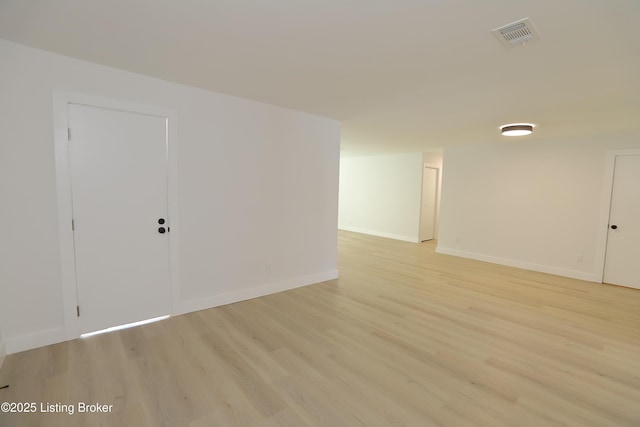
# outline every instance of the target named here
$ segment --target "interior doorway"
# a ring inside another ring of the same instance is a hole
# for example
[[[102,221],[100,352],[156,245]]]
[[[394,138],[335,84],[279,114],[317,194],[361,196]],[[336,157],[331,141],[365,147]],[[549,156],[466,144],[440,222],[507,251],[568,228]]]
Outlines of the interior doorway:
[[[176,120],[177,114],[174,110],[69,92],[54,91],[54,132],[61,266],[66,339],[73,339],[84,333],[179,312],[178,261],[178,206],[170,200],[177,200],[177,159],[175,155],[177,135]]]
[[[606,251],[604,267],[603,282],[640,289],[640,265],[637,261],[637,255],[640,251],[640,154],[615,155],[612,189],[606,244]]]
[[[419,241],[431,240],[435,238],[437,206],[437,200],[439,176],[439,169],[426,163],[423,165],[422,184],[422,189],[421,208],[419,234]]]

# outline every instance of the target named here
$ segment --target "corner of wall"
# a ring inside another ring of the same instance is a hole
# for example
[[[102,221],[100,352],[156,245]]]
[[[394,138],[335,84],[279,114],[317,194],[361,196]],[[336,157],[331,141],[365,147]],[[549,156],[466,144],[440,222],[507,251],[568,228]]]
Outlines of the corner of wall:
[[[6,339],[4,343],[6,355],[8,355],[41,347],[62,342],[67,340],[65,328],[53,328],[12,338]]]

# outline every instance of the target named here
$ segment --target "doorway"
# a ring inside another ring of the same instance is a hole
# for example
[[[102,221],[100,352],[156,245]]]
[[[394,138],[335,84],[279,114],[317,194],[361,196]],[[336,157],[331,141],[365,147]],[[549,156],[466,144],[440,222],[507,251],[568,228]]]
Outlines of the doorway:
[[[606,243],[606,251],[604,267],[603,282],[640,289],[640,265],[637,261],[637,255],[640,251],[640,190],[640,153],[638,154],[616,155],[614,161],[613,180]]]
[[[175,207],[169,203],[171,191],[175,192],[175,176],[170,170],[171,141],[175,138],[174,112],[77,94],[57,93],[54,97],[54,112],[60,241],[63,281],[66,335],[69,340],[85,333],[175,313],[177,249],[175,245]]]
[[[438,175],[439,169],[425,163],[423,166],[423,176],[420,220],[419,235],[419,240],[423,241],[435,239],[436,214],[437,210]]]

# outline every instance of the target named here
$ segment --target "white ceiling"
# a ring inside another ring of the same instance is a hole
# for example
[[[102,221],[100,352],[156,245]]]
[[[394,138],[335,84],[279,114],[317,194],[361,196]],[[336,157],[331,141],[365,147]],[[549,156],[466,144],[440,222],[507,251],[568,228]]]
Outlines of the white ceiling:
[[[505,123],[527,121],[539,125],[530,140],[568,140],[640,130],[640,0],[171,0],[0,0],[0,38],[109,66],[338,119],[343,122],[342,154],[433,151],[450,144],[490,143],[500,141],[498,126]],[[508,50],[490,33],[493,28],[530,16],[542,39]]]

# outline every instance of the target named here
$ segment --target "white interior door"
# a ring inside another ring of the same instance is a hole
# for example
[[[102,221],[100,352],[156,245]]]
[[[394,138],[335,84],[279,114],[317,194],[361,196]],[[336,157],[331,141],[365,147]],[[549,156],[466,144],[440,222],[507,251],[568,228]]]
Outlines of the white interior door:
[[[640,288],[640,155],[616,155],[613,188],[610,212],[605,263],[604,282],[614,284],[636,288]]]
[[[420,241],[430,240],[434,238],[435,232],[436,203],[438,178],[438,169],[424,165],[423,171],[422,199],[420,229]]]
[[[168,227],[167,119],[162,117],[75,104],[69,104],[69,125],[70,129],[69,158],[71,175],[77,291],[80,310],[80,329],[84,333],[169,314],[171,305],[170,296]]]

